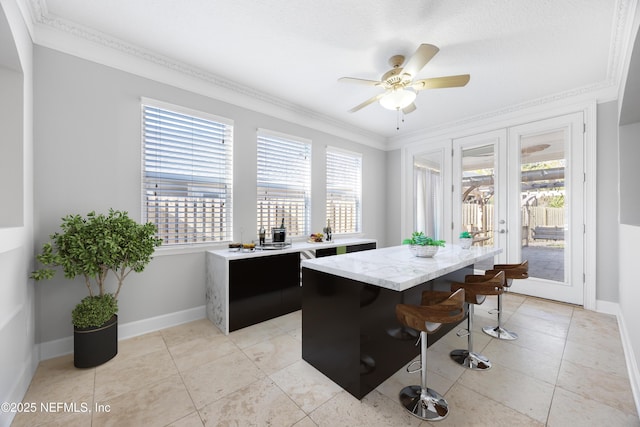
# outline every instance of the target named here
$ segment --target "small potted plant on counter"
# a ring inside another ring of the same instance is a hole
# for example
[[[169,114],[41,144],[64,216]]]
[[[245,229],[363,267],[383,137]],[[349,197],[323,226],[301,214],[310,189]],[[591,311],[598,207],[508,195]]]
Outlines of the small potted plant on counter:
[[[408,244],[413,254],[417,257],[433,257],[438,251],[439,247],[445,247],[445,241],[432,239],[431,237],[425,236],[423,232],[413,232],[411,238],[405,239],[403,240],[402,244]]]
[[[467,231],[462,231],[459,236],[460,242],[460,246],[464,249],[469,249],[471,246],[473,242],[473,237],[471,233]]]
[[[51,279],[57,271],[51,267],[61,267],[66,278],[73,279],[77,276],[82,276],[89,293],[72,311],[72,322],[74,326],[74,365],[79,368],[87,368],[102,364],[114,357],[117,353],[117,300],[124,280],[132,271],[142,272],[151,259],[156,247],[163,241],[155,236],[156,228],[153,223],[139,224],[127,216],[127,212],[115,211],[111,209],[108,215],[92,212],[83,217],[79,215],[68,215],[62,219],[61,232],[57,232],[50,236],[51,241],[43,245],[42,252],[35,257],[44,267],[31,273],[31,277],[36,280]],[[107,292],[106,277],[111,270],[117,278],[117,286],[114,293]]]

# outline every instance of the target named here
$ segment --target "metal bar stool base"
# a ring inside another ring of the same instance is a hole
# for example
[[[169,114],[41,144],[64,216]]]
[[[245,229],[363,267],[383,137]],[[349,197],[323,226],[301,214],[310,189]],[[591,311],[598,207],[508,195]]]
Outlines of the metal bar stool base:
[[[437,392],[429,388],[424,389],[424,394],[422,387],[417,385],[411,385],[403,388],[400,393],[400,401],[406,410],[418,418],[427,421],[438,421],[443,419],[447,416],[449,411],[448,404],[444,398]]]
[[[499,326],[493,327],[487,326],[482,329],[484,333],[498,339],[505,340],[514,340],[518,339],[517,333],[509,331]]]
[[[468,350],[461,349],[457,349],[450,352],[450,358],[457,363],[462,366],[469,369],[476,370],[487,370],[492,367],[492,363],[484,356],[480,354],[473,352],[469,353]]]

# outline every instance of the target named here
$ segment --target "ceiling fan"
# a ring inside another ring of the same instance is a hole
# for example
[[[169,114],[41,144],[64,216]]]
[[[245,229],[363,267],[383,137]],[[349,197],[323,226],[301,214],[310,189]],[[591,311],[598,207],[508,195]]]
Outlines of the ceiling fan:
[[[469,74],[431,78],[415,80],[416,74],[438,53],[439,48],[430,44],[421,44],[416,51],[406,63],[404,55],[393,55],[388,62],[393,68],[382,75],[379,81],[348,77],[341,77],[338,81],[374,86],[384,89],[384,91],[349,110],[351,112],[355,112],[377,101],[386,109],[401,111],[406,114],[415,110],[416,106],[414,102],[418,91],[422,90],[465,86],[471,78]]]

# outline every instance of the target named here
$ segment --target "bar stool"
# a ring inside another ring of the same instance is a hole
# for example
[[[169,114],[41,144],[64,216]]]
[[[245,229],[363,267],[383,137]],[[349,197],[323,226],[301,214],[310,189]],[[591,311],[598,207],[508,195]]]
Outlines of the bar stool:
[[[435,421],[443,419],[447,416],[449,411],[447,402],[439,393],[427,387],[427,335],[436,332],[443,324],[457,322],[464,318],[464,309],[465,289],[460,289],[454,292],[436,291],[423,291],[421,305],[397,304],[396,309],[396,315],[401,324],[420,331],[421,353],[420,363],[421,377],[421,385],[413,385],[402,388],[399,396],[401,404],[411,413],[422,420]],[[407,372],[412,372],[407,367]]]
[[[510,288],[513,279],[524,279],[528,278],[528,261],[526,260],[519,264],[500,264],[494,265],[493,269],[485,271],[485,274],[495,274],[500,271],[504,271],[506,280],[505,284],[505,288]],[[518,338],[518,334],[507,330],[502,327],[502,294],[498,294],[498,306],[497,311],[498,321],[498,325],[494,327],[489,326],[483,327],[483,332],[495,338],[506,340],[514,340]],[[492,314],[496,312],[492,310]]]
[[[457,335],[461,337],[466,335],[468,339],[468,349],[457,349],[450,352],[450,357],[457,363],[467,368],[474,370],[489,370],[492,366],[491,362],[484,356],[473,351],[473,341],[472,336],[474,312],[474,306],[483,303],[488,295],[500,295],[504,292],[505,274],[502,270],[496,274],[474,275],[469,275],[465,277],[465,283],[452,283],[452,290],[465,289],[465,300],[468,304],[467,330],[458,331]]]

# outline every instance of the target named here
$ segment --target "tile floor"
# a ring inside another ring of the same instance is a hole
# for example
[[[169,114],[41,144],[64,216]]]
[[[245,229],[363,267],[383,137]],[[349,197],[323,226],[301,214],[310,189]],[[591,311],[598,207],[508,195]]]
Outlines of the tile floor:
[[[117,357],[98,368],[81,370],[73,368],[71,355],[45,361],[40,364],[24,399],[24,403],[44,402],[57,411],[25,413],[16,415],[12,426],[251,426],[411,426],[640,426],[638,415],[633,399],[615,318],[571,306],[508,293],[504,299],[506,326],[520,334],[518,341],[506,342],[490,338],[481,332],[481,327],[496,322],[488,312],[495,303],[491,300],[476,308],[474,335],[475,347],[491,359],[495,366],[487,372],[469,371],[453,363],[448,356],[449,350],[466,347],[466,339],[457,337],[454,331],[432,346],[428,354],[428,385],[446,396],[451,408],[449,418],[431,424],[412,417],[398,404],[397,393],[405,385],[419,383],[419,373],[409,374],[402,369],[359,402],[301,359],[301,312],[296,312],[224,336],[206,319],[121,341]],[[57,403],[75,404],[76,408],[68,406],[67,410]]]

